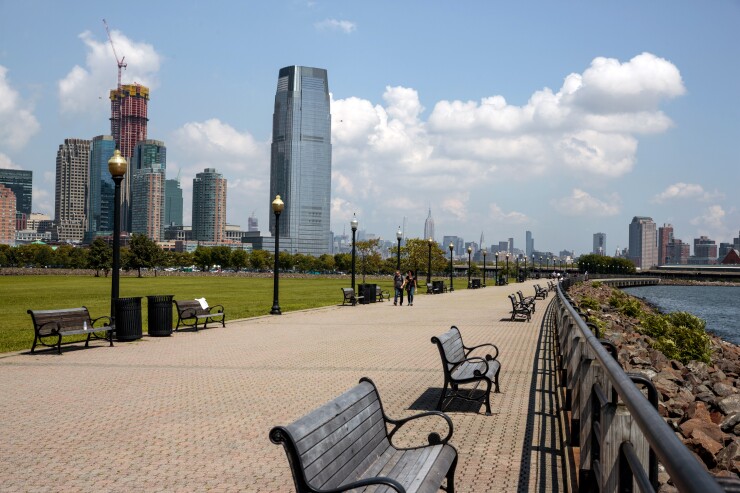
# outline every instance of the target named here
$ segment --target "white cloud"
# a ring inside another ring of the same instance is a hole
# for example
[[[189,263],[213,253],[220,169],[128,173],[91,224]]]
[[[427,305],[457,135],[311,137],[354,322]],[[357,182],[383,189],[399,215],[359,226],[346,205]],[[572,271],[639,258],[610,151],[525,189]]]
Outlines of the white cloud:
[[[325,20],[315,23],[315,27],[320,30],[335,30],[343,32],[349,34],[355,31],[357,27],[355,23],[347,20],[325,19]]]
[[[39,130],[40,126],[33,113],[33,109],[30,104],[22,100],[18,92],[13,88],[7,75],[8,69],[0,64],[0,145],[15,149],[20,149],[24,147],[32,136]]]
[[[189,224],[192,199],[192,179],[206,168],[214,168],[225,176],[228,184],[227,199],[228,222],[245,221],[251,212],[263,213],[268,200],[269,186],[269,143],[257,141],[249,132],[241,132],[230,125],[217,119],[210,119],[202,122],[188,122],[174,132],[168,141],[168,178],[172,178],[180,171],[184,203],[184,222]],[[245,228],[247,224],[239,224]]]
[[[10,157],[0,152],[0,169],[9,169],[20,170],[24,168],[16,164],[12,161]]]
[[[597,199],[581,189],[574,188],[569,196],[553,200],[552,204],[559,213],[568,216],[587,216],[594,217],[613,216],[619,214],[621,207],[621,200],[617,194],[613,194],[606,197],[606,200]]]
[[[694,218],[689,223],[700,228],[700,233],[705,234],[710,233],[710,236],[715,237],[725,237],[724,231],[727,229],[724,224],[724,220],[726,213],[720,205],[714,205],[707,208],[702,215]]]
[[[655,203],[662,203],[676,199],[695,199],[703,201],[707,201],[722,197],[722,194],[716,191],[711,193],[704,190],[702,186],[698,184],[690,184],[679,182],[668,186],[664,191],[663,191],[655,196],[652,201]]]
[[[79,35],[87,50],[84,66],[75,65],[66,76],[58,82],[58,91],[62,113],[92,113],[96,115],[110,111],[109,91],[116,88],[118,70],[113,50],[108,39],[96,40],[88,30]],[[157,74],[160,68],[162,58],[150,44],[133,41],[118,30],[112,30],[111,35],[117,55],[123,59],[127,66],[122,73],[122,84],[138,83],[152,89],[158,86]]]
[[[524,214],[516,211],[504,212],[500,206],[495,203],[491,203],[489,206],[489,214],[493,220],[510,224],[521,224],[529,222],[530,219]]]

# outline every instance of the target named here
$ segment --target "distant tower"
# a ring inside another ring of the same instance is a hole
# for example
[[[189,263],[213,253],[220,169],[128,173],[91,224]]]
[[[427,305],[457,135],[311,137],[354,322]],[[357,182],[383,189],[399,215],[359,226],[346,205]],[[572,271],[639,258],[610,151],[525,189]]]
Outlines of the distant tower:
[[[330,251],[331,234],[330,230],[331,162],[332,155],[330,102],[327,73],[325,69],[298,66],[280,68],[275,98],[271,152],[270,202],[279,194],[285,205],[280,217],[280,235],[285,245],[292,245],[293,253],[303,253],[318,256]],[[269,230],[275,236],[275,216],[270,208],[269,213]]]
[[[481,250],[485,248],[484,245],[484,234],[482,230],[480,238],[479,249]]]
[[[163,141],[148,139],[137,142],[129,162],[129,170],[127,174],[131,174],[130,216],[127,230],[134,233],[144,234],[154,241],[161,241],[164,236],[166,191],[165,186],[166,160],[166,147]]]
[[[509,238],[508,243],[509,243],[509,247],[508,251],[513,255],[514,251],[514,240],[513,238]]]
[[[673,225],[664,223],[662,227],[658,228],[658,265],[664,265],[668,264],[668,254],[669,246],[673,241]]]
[[[12,246],[15,246],[16,220],[16,194],[8,187],[0,183],[0,244],[4,244]]]
[[[16,198],[16,205],[17,211],[24,214],[28,219],[32,211],[32,171],[27,170],[5,169],[0,169],[0,183],[13,192]]]
[[[114,183],[108,169],[108,161],[115,151],[115,142],[112,136],[106,135],[101,135],[93,138],[91,142],[89,168],[87,204],[87,224],[85,234],[85,243],[91,243],[98,236],[103,235],[108,236],[113,234]]]
[[[254,232],[259,231],[259,229],[258,220],[253,211],[252,215],[248,218],[248,231],[250,232]]]
[[[130,165],[136,143],[147,139],[149,89],[144,86],[136,84],[123,85],[118,89],[110,90],[111,110],[111,134],[116,141],[116,145]],[[122,229],[128,231],[130,227],[130,209],[132,173],[127,172],[122,183],[121,203],[122,207],[121,211]]]
[[[424,230],[424,239],[428,239],[430,238],[434,239],[435,232],[435,228],[434,221],[431,214],[431,208],[429,208],[428,216],[425,221]]]
[[[86,193],[88,182],[88,172],[91,140],[82,139],[65,139],[63,144],[59,146],[56,159],[55,214],[55,222],[59,230],[59,237],[60,241],[82,242],[87,223],[86,218]]]
[[[165,226],[170,226],[172,225],[183,226],[183,193],[179,179],[167,179],[165,182]]]
[[[594,233],[593,236],[593,246],[592,253],[598,255],[606,255],[606,233]]]
[[[193,181],[192,214],[192,229],[193,239],[199,241],[222,242],[225,237],[227,180],[213,168],[206,168],[203,173],[198,173]]]
[[[526,231],[526,235],[525,252],[527,257],[532,257],[534,250],[534,240],[531,231]]]
[[[642,269],[648,269],[658,264],[657,239],[656,225],[650,217],[643,217],[635,216],[629,226],[629,251],[628,258],[638,267]]]

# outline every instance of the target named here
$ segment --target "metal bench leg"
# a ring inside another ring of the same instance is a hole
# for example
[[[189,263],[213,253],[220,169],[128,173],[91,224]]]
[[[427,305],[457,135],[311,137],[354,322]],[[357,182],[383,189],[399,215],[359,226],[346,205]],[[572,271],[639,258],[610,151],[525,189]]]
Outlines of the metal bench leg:
[[[486,387],[487,385],[485,397],[486,416],[491,416],[490,397],[491,387],[492,385],[490,380],[486,378]]]
[[[85,347],[89,347],[89,343],[92,333],[88,333],[85,345]],[[97,339],[97,336],[96,337]]]
[[[457,455],[456,455],[450,467],[446,476],[446,486],[442,489],[449,493],[454,493],[455,490],[454,485],[454,476],[456,469],[458,459]]]
[[[32,345],[31,352],[33,354],[35,350],[37,343],[38,336],[35,333],[34,338],[34,340]]]
[[[61,350],[61,346],[62,338],[61,334],[58,334],[58,339],[57,344],[58,354],[60,355],[62,354]]]
[[[446,395],[448,383],[446,379],[438,402],[437,407],[437,411],[441,411],[442,409],[442,405]]]

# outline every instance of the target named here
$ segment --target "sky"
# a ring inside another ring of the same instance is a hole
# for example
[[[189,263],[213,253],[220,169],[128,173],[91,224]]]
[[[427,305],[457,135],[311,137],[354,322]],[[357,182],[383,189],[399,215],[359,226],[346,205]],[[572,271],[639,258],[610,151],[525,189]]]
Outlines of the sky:
[[[634,216],[650,216],[658,225],[673,224],[675,237],[689,243],[701,234],[728,243],[740,232],[738,185],[740,181],[740,0],[611,2],[378,0],[374,1],[161,1],[136,4],[104,1],[0,0],[0,167],[33,170],[33,211],[54,214],[55,153],[65,139],[110,134],[110,90],[116,88],[117,66],[102,20],[106,18],[117,53],[127,62],[121,81],[150,86],[148,137],[166,142],[168,178],[180,177],[184,193],[185,224],[190,224],[192,178],[206,168],[215,167],[228,181],[227,222],[245,227],[252,212],[265,231],[270,213],[269,179],[272,120],[278,71],[284,66],[301,65],[328,69],[332,119],[332,231],[342,235],[355,213],[363,231],[392,241],[406,218],[406,237],[423,237],[425,219],[431,209],[437,242],[446,234],[490,245],[514,237],[514,247],[524,249],[525,231],[531,231],[537,251],[589,253],[595,232],[607,233],[607,254],[628,246],[628,226]]]

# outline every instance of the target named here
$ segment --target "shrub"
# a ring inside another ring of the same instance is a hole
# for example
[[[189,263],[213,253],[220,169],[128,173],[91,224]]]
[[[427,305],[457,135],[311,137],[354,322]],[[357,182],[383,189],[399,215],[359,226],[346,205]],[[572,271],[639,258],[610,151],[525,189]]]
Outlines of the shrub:
[[[698,360],[706,363],[710,363],[710,339],[705,330],[706,325],[705,321],[687,312],[675,312],[667,315],[655,314],[642,316],[639,331],[644,334],[654,339],[652,346],[670,358],[686,363],[692,360]]]
[[[633,317],[640,317],[643,312],[639,301],[631,297],[620,291],[615,289],[609,299],[609,305],[625,315]]]
[[[599,304],[598,300],[588,296],[584,296],[579,302],[579,304],[582,308],[595,310],[600,308],[600,304]]]
[[[592,287],[595,288],[599,288],[604,284],[600,281],[593,281],[591,284]]]

